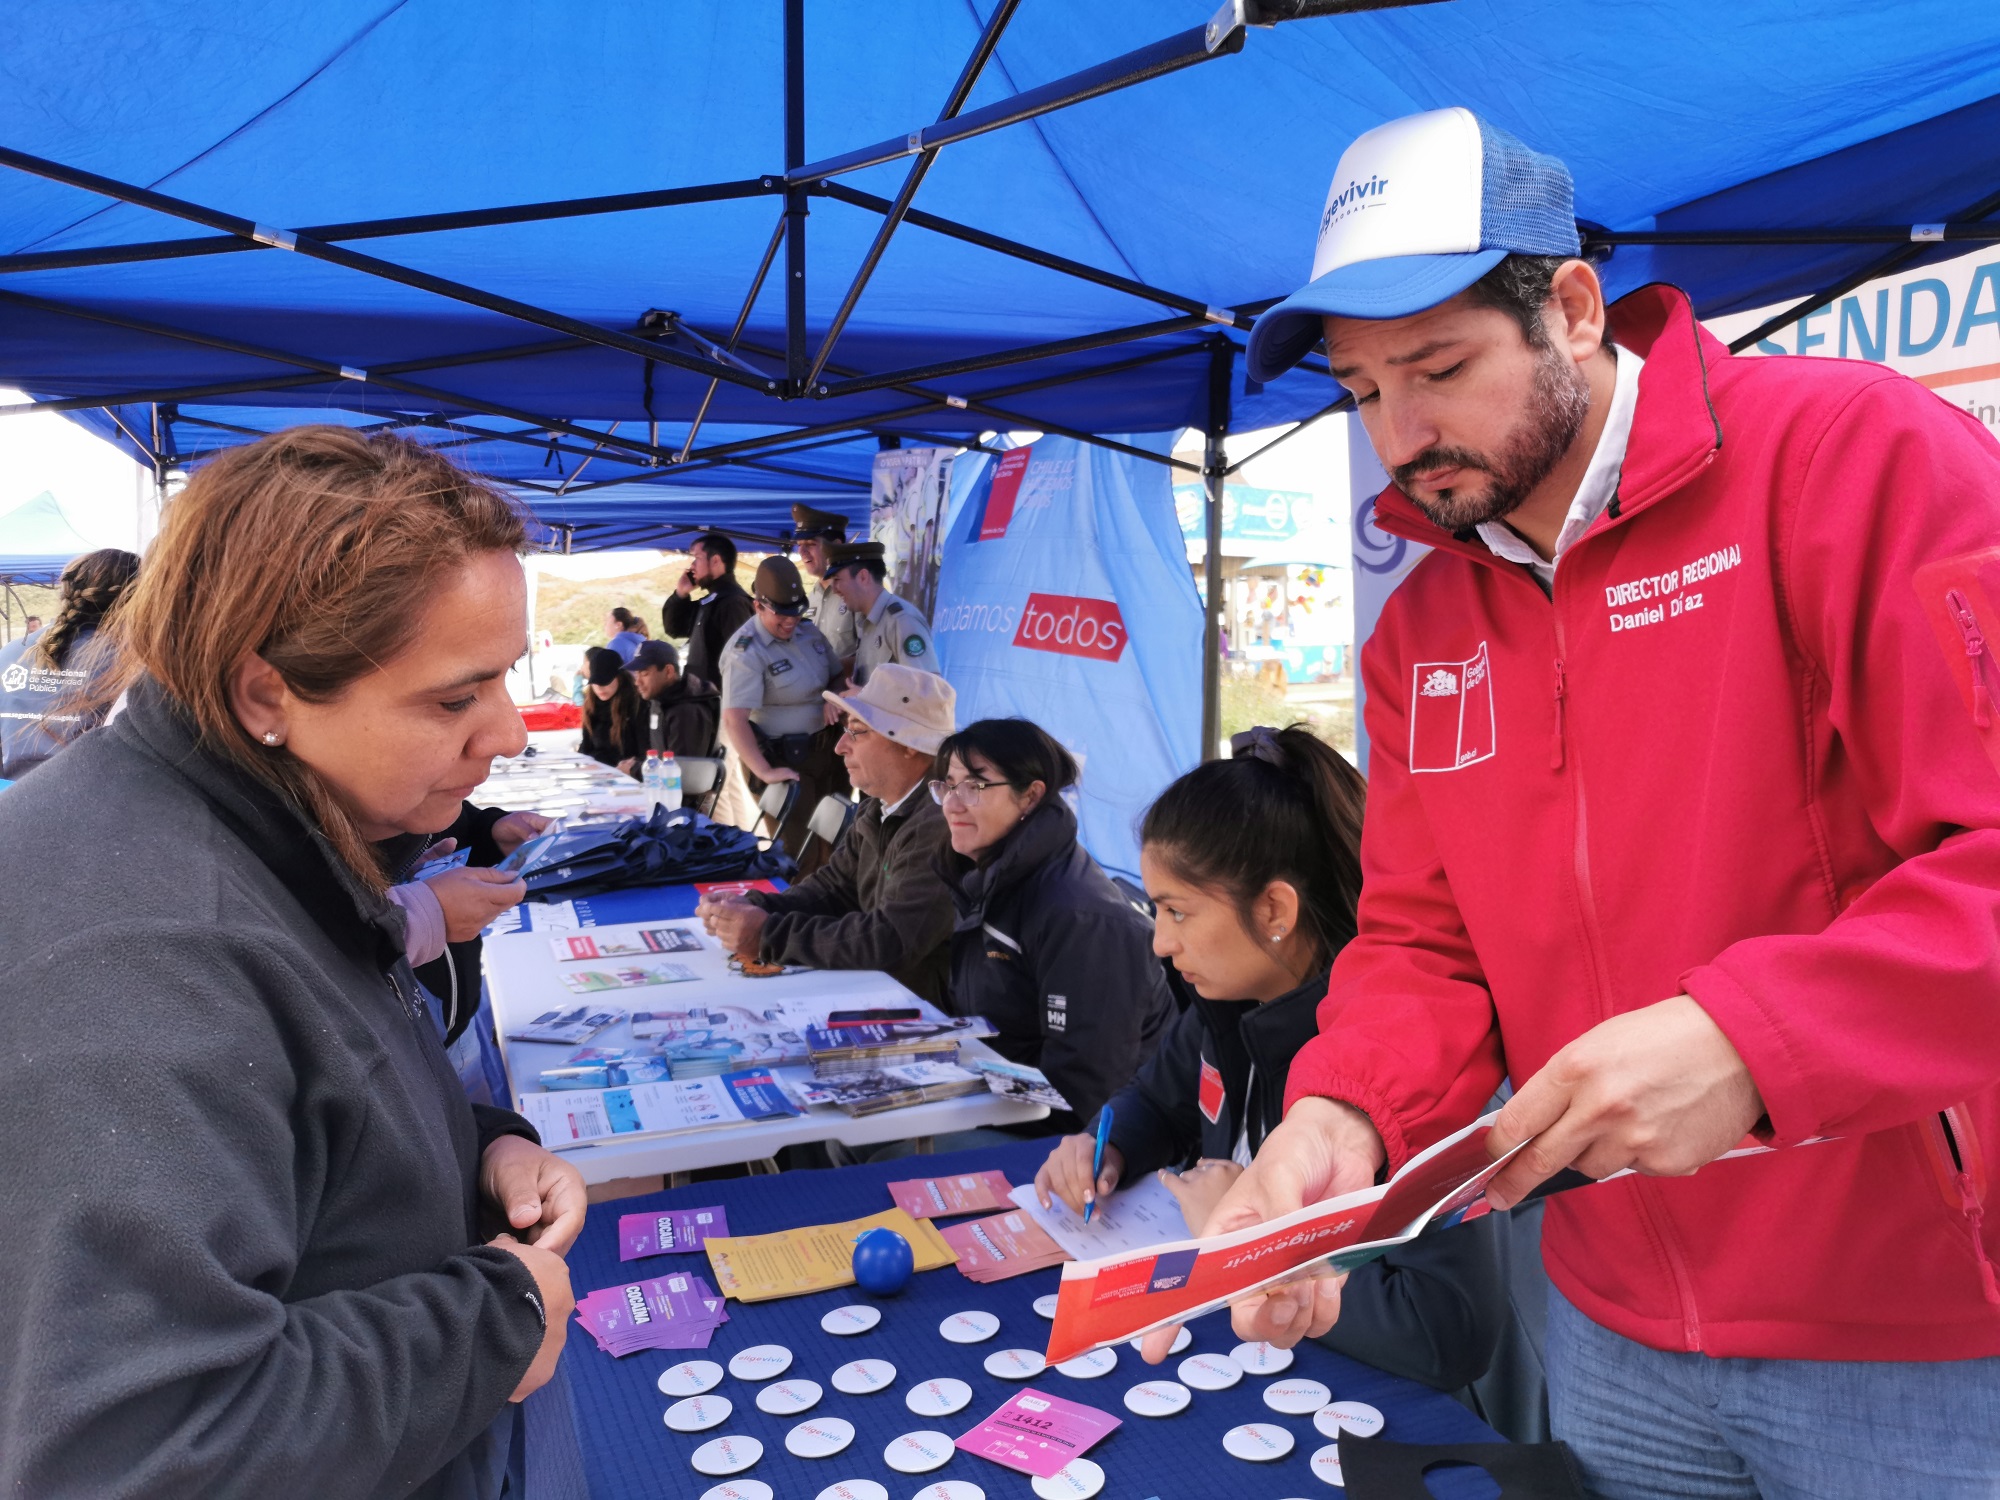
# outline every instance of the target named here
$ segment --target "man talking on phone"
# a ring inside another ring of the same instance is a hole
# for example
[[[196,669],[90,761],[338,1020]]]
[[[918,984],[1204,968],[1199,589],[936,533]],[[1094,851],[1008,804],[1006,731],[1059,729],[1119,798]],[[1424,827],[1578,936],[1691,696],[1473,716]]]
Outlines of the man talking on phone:
[[[1526,1146],[1492,1183],[1494,1206],[1515,1204],[1563,1169],[1620,1180],[1550,1198],[1544,1227],[1551,1421],[1599,1496],[1948,1497],[2000,1494],[2000,1224],[1987,1215],[1987,1153],[2000,1149],[2000,729],[1991,705],[2000,614],[2000,451],[1978,424],[1903,376],[1860,362],[1729,356],[1674,288],[1649,285],[1611,307],[1579,249],[1568,169],[1455,108],[1400,119],[1359,137],[1341,158],[1320,226],[1311,283],[1262,317],[1250,338],[1249,376],[1270,381],[1321,342],[1393,484],[1375,500],[1376,524],[1433,549],[1389,599],[1362,657],[1371,759],[1358,936],[1337,959],[1315,1037],[1291,1064],[1287,1116],[1205,1226],[1221,1233],[1369,1184],[1478,1113],[1506,1077],[1516,1084],[1488,1147]],[[1239,1336],[1287,1344],[1329,1328],[1339,1314],[1337,1281],[1285,1284],[1233,1310]],[[1716,1163],[1743,1143],[1780,1150]]]

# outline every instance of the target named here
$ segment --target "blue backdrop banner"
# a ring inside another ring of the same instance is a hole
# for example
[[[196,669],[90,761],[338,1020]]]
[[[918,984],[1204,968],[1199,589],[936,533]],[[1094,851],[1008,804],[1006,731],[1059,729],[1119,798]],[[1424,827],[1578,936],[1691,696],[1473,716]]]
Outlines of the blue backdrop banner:
[[[1105,868],[1137,878],[1136,822],[1154,797],[1199,758],[1202,616],[1174,507],[1168,468],[1053,436],[1007,452],[981,467],[955,508],[945,548],[933,626],[943,670],[958,692],[958,722],[1015,715],[1035,720],[1065,744],[1084,768],[1076,806],[1084,844]],[[1170,435],[1124,439],[1165,451]]]

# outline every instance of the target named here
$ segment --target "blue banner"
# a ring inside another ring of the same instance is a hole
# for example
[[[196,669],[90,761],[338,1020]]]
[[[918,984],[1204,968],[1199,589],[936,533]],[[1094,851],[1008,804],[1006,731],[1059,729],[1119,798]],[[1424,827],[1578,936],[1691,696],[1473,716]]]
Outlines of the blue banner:
[[[986,463],[955,507],[943,557],[933,628],[942,668],[958,693],[958,723],[1013,715],[1033,720],[1063,742],[1083,767],[1076,807],[1084,844],[1104,867],[1137,879],[1137,822],[1155,796],[1199,759],[1202,617],[1175,510],[1169,469],[1068,439],[1049,437]]]

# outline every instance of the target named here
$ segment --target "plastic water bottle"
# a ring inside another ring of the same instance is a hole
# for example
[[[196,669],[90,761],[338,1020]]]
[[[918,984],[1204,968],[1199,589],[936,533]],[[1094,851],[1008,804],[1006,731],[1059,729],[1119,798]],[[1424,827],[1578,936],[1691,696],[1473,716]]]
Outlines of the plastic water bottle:
[[[661,773],[661,758],[658,750],[647,750],[642,772],[642,783],[647,804],[650,809],[660,805],[662,798]]]
[[[682,781],[681,770],[672,752],[668,751],[662,756],[657,758],[658,774],[656,802],[670,811],[679,809],[682,805]]]

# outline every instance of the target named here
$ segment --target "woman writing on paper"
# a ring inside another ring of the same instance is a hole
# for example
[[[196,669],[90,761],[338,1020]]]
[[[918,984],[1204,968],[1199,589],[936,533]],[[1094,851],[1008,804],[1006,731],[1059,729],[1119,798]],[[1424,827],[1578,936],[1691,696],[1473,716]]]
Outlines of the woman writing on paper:
[[[223,453],[197,471],[166,516],[135,587],[108,626],[124,710],[0,798],[0,944],[9,956],[9,1039],[0,1070],[12,1130],[0,1198],[13,1248],[14,1283],[0,1305],[0,1354],[15,1398],[0,1406],[0,1493],[51,1497],[311,1495],[492,1500],[518,1478],[525,1440],[514,1407],[553,1376],[573,1302],[563,1258],[585,1218],[582,1180],[510,1112],[467,1105],[404,955],[404,922],[385,894],[389,868],[460,816],[465,796],[526,738],[504,680],[524,646],[523,523],[507,500],[416,443],[305,426]]]
[[[1094,1135],[1088,1131],[1063,1138],[1035,1177],[1044,1204],[1054,1194],[1079,1213],[1091,1199],[1159,1168],[1190,1226],[1198,1226],[1282,1117],[1287,1072],[1293,1053],[1317,1031],[1316,1013],[1334,956],[1354,934],[1365,783],[1344,758],[1303,728],[1259,728],[1235,737],[1233,759],[1208,762],[1174,782],[1150,809],[1142,826],[1141,874],[1156,910],[1152,951],[1171,963],[1170,984],[1184,1006],[1152,1060],[1109,1102],[1114,1118],[1100,1176],[1091,1181]],[[1343,1318],[1324,1342],[1345,1354],[1443,1390],[1462,1388],[1485,1373],[1507,1320],[1508,1306],[1491,1226],[1473,1226],[1415,1242],[1353,1273],[1343,1293]]]

